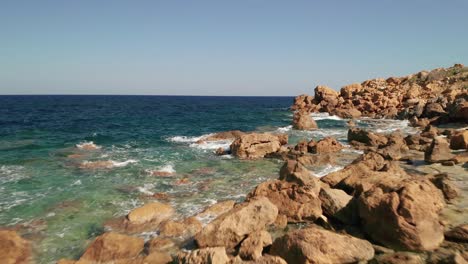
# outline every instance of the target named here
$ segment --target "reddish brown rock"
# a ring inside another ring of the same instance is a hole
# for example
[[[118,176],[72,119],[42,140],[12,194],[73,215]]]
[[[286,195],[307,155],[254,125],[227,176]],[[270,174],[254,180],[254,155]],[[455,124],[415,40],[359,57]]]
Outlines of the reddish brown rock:
[[[184,264],[228,264],[229,260],[224,247],[212,247],[210,248],[206,248],[194,250],[190,252],[181,252],[176,256],[175,263]]]
[[[16,264],[29,263],[31,256],[31,250],[29,242],[28,242],[20,236],[14,231],[4,230],[0,230],[0,257],[1,263],[10,264]]]
[[[102,235],[96,238],[95,241],[90,244],[81,257],[79,261],[102,262],[106,262],[113,261],[136,258],[143,250],[144,244],[144,240],[140,238],[118,234],[116,233],[110,232]]]
[[[276,135],[265,133],[251,133],[243,135],[238,138],[232,143],[230,147],[232,154],[242,159],[255,159],[264,157],[265,155],[277,152],[283,144],[284,145],[287,141],[287,137],[280,135]]]
[[[354,198],[343,191],[338,189],[326,188],[322,188],[320,191],[319,197],[321,201],[321,205],[323,210],[324,215],[328,217],[332,217],[344,223],[352,224],[353,223],[357,223],[358,218],[357,215],[357,207]]]
[[[311,184],[315,185],[318,181],[316,177],[299,162],[294,160],[287,160],[284,164],[280,170],[280,175],[279,179],[285,181],[298,183],[300,185],[306,185]]]
[[[308,143],[308,151],[315,154],[328,153],[338,152],[339,151],[344,148],[342,144],[338,142],[335,138],[331,137],[325,137],[317,142],[313,141],[313,140]]]
[[[214,219],[220,215],[225,213],[232,209],[235,205],[235,201],[229,200],[225,201],[222,201],[208,207],[203,211],[195,216],[196,218],[205,220],[206,219],[210,220]]]
[[[293,231],[275,240],[270,250],[270,254],[280,256],[289,263],[301,264],[316,263],[356,263],[360,261],[368,261],[374,257],[374,250],[372,246],[368,241],[345,235],[339,234],[312,226],[310,227]]]
[[[195,237],[195,241],[200,248],[223,246],[229,248],[233,248],[239,244],[246,236],[257,231],[263,230],[266,226],[274,223],[278,214],[278,208],[267,199],[263,197],[258,197],[260,198],[250,200],[238,205],[226,213],[221,215],[203,228]]]
[[[359,206],[359,215],[362,221],[362,225],[365,232],[376,241],[388,247],[400,250],[432,250],[438,247],[444,238],[443,233],[443,228],[439,222],[438,214],[444,206],[444,200],[441,192],[428,180],[409,179],[402,182],[399,187],[391,186],[385,186],[384,184],[376,185],[371,189],[360,196],[358,204]]]
[[[251,260],[256,260],[261,258],[264,248],[272,244],[272,239],[270,234],[266,231],[259,231],[249,235],[241,244],[239,251],[239,255],[242,259]]]
[[[455,133],[450,139],[450,148],[453,149],[457,150],[460,149],[467,149],[468,151],[468,130],[463,130],[465,131],[460,131]]]
[[[454,156],[451,152],[448,141],[443,137],[438,137],[434,138],[430,146],[429,147],[425,152],[425,161],[429,163],[437,163],[451,160],[455,157]]]
[[[352,128],[348,130],[348,141],[352,144],[358,144],[360,143],[365,145],[366,146],[372,146],[376,147],[387,144],[388,140],[385,136],[378,134],[373,133],[359,128]]]
[[[127,216],[128,222],[131,224],[143,224],[148,222],[152,222],[158,224],[172,216],[174,213],[174,209],[169,205],[164,204],[157,202],[153,202],[144,205],[138,208],[132,210]]]
[[[174,247],[175,245],[174,241],[168,238],[158,237],[153,237],[147,244],[148,251],[149,253],[156,252],[161,252],[166,251]]]
[[[458,242],[462,242],[467,243],[468,241],[468,224],[463,224],[458,226],[445,233],[445,237],[449,240],[455,241]]]
[[[317,179],[305,185],[301,185],[293,182],[287,182],[279,180],[273,180],[261,183],[250,193],[248,194],[247,199],[251,199],[255,197],[266,197],[278,208],[279,214],[287,216],[289,222],[300,222],[315,221],[322,213],[320,200],[318,197],[320,189],[320,185]]]
[[[196,143],[200,144],[211,141],[230,140],[234,140],[245,134],[246,133],[238,130],[233,130],[231,131],[226,131],[212,134],[204,137],[197,141]]]
[[[173,237],[192,236],[197,233],[202,229],[202,224],[194,217],[189,217],[180,222],[171,220],[166,221],[162,223],[159,229],[160,235],[168,237]]]
[[[293,118],[293,122],[292,124],[294,129],[303,130],[314,130],[318,128],[317,124],[315,121],[308,112],[297,111],[296,113],[295,111]]]

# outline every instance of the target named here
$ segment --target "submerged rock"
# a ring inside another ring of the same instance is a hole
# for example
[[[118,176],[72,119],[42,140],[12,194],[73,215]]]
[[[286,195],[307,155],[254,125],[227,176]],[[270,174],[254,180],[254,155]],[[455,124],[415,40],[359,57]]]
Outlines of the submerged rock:
[[[231,152],[234,155],[242,159],[254,159],[261,158],[265,157],[265,155],[277,152],[281,147],[283,145],[287,143],[287,135],[275,135],[267,133],[248,133],[250,134],[245,134],[236,139],[230,146]]]
[[[28,263],[31,259],[31,250],[29,242],[24,239],[20,236],[14,231],[6,230],[0,230],[0,257],[1,263],[10,264],[17,264]]]
[[[443,233],[443,227],[439,221],[439,213],[445,204],[442,194],[429,180],[408,179],[400,183],[399,187],[382,184],[377,185],[368,191],[362,193],[358,201],[359,213],[364,231],[376,241],[388,247],[400,250],[432,250],[438,247],[444,238]]]
[[[266,198],[260,197],[238,205],[229,211],[221,215],[203,228],[195,237],[195,242],[200,248],[209,247],[220,247],[233,248],[239,244],[245,237],[257,231],[264,230],[266,226],[274,223],[278,214],[278,208]]]
[[[368,261],[374,257],[374,250],[371,243],[365,240],[360,239],[347,235],[339,234],[312,226],[306,228],[293,231],[275,240],[270,250],[270,254],[280,256],[289,263],[301,264],[316,263],[355,263],[361,261]]]

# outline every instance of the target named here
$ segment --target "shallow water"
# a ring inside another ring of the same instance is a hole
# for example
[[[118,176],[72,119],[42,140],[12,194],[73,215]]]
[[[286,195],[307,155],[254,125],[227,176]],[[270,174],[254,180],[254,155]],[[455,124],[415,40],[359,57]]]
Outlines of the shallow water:
[[[317,139],[333,135],[345,144],[347,132],[346,120],[324,114],[313,115],[321,129],[314,131],[293,131],[290,125],[292,114],[288,110],[294,98],[284,97],[180,97],[158,96],[0,96],[0,226],[17,229],[34,243],[38,263],[51,263],[60,258],[73,258],[79,255],[91,239],[101,232],[105,221],[125,214],[130,210],[150,200],[154,193],[166,193],[169,197],[169,201],[181,216],[191,215],[220,200],[231,199],[242,200],[249,191],[260,182],[277,177],[281,162],[273,159],[253,161],[241,161],[229,156],[217,156],[212,152],[219,147],[229,147],[229,140],[200,145],[195,143],[199,137],[211,133],[228,130],[279,132],[288,133],[292,144],[302,139]],[[412,133],[406,122],[364,119],[358,122],[359,126],[382,132],[389,132],[399,129]],[[345,165],[315,168],[316,175],[322,176]],[[172,177],[151,176],[149,171],[160,170],[175,173]],[[91,142],[100,148],[94,150],[78,149]],[[105,161],[104,168],[91,169],[95,161]]]

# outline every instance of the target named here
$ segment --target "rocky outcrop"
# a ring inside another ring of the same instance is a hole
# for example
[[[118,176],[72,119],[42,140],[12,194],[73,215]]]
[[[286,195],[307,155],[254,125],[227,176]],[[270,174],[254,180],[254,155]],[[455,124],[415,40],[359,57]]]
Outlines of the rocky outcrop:
[[[231,144],[230,148],[232,154],[242,159],[252,159],[263,158],[265,155],[277,152],[281,147],[283,145],[287,143],[287,135],[275,135],[267,133],[252,133],[243,135],[238,138]]]
[[[224,247],[213,247],[209,248],[206,248],[194,250],[190,252],[182,252],[177,255],[175,259],[175,263],[184,264],[228,264],[229,260]]]
[[[287,160],[281,168],[280,173],[279,179],[284,181],[297,183],[302,186],[310,184],[316,186],[318,181],[316,177],[299,162],[295,160]]]
[[[98,237],[90,244],[81,257],[80,261],[98,262],[99,263],[122,260],[126,260],[136,258],[143,250],[144,244],[144,240],[140,238],[109,232],[111,233],[106,233]]]
[[[233,248],[237,245],[250,234],[259,231],[264,230],[266,226],[274,223],[278,214],[278,208],[266,198],[260,197],[238,205],[226,213],[221,215],[203,228],[195,237],[195,242],[200,248],[209,247],[220,247]]]
[[[425,161],[429,163],[440,163],[451,160],[455,157],[454,156],[451,152],[449,145],[449,144],[446,138],[440,136],[433,139],[432,143],[429,147],[425,152]]]
[[[292,125],[294,129],[303,130],[314,130],[318,128],[317,124],[314,119],[313,119],[309,113],[302,111],[298,111],[294,113]]]
[[[196,143],[200,144],[211,141],[231,140],[234,140],[245,134],[246,133],[238,130],[232,130],[230,131],[219,132],[217,133],[211,134],[207,136],[203,137],[196,142]]]
[[[445,237],[449,240],[458,242],[462,242],[467,243],[468,241],[468,224],[464,224],[457,226],[445,233]]]
[[[357,212],[357,207],[355,201],[352,196],[349,195],[345,192],[339,189],[335,189],[326,187],[328,188],[321,188],[319,196],[321,203],[322,209],[325,216],[334,218],[342,222],[342,223],[353,224],[357,223],[358,219]]]
[[[6,230],[0,230],[0,257],[1,263],[10,264],[16,264],[29,263],[31,256],[31,250],[29,242],[24,239],[20,236],[14,231]]]
[[[209,221],[214,219],[220,215],[225,213],[232,209],[235,205],[235,201],[231,200],[225,200],[227,201],[222,201],[210,206],[206,208],[195,216],[197,219],[206,221],[207,220]]]
[[[192,236],[197,233],[202,229],[202,225],[199,220],[194,217],[190,217],[180,221],[176,221],[170,220],[166,221],[161,224],[159,229],[160,235],[168,237],[175,237]]]
[[[302,95],[295,98],[294,104],[291,108],[296,111],[315,112],[327,112],[345,118],[355,118],[363,116],[374,118],[413,118],[422,119],[427,118],[432,123],[457,121],[468,122],[468,92],[466,88],[468,84],[468,68],[461,65],[455,65],[446,69],[435,69],[429,72],[421,72],[403,77],[392,77],[385,79],[374,79],[365,81],[361,83],[344,86],[339,93],[332,89],[324,86],[317,86],[314,91],[314,96]]]
[[[261,183],[250,193],[248,194],[247,199],[252,199],[258,197],[266,197],[277,207],[280,215],[285,215],[289,222],[306,222],[315,221],[322,214],[321,203],[319,197],[320,185],[317,179],[310,181],[307,185],[303,185],[293,182],[288,182],[280,180],[273,180]]]
[[[343,149],[344,148],[342,144],[338,142],[335,138],[331,137],[325,137],[317,142],[313,141],[313,140],[308,143],[307,148],[308,152],[315,154],[330,153],[337,152]]]
[[[378,134],[373,133],[359,128],[351,128],[348,132],[348,140],[351,144],[358,145],[363,144],[361,145],[367,146],[378,147],[382,145],[386,145],[388,140],[385,136]]]
[[[372,246],[368,241],[345,235],[339,234],[312,226],[310,227],[293,231],[275,240],[270,250],[270,254],[280,256],[289,263],[305,264],[308,263],[356,263],[362,261],[368,261],[374,257],[374,250]]]
[[[465,131],[457,131],[450,139],[450,148],[455,150],[464,149],[468,150],[468,130],[463,130]]]
[[[376,241],[388,247],[400,250],[432,250],[438,247],[444,238],[443,233],[443,228],[439,221],[438,215],[444,205],[444,200],[441,192],[428,180],[409,179],[402,182],[398,185],[388,186],[384,184],[379,184],[367,191],[361,194],[358,201],[359,213],[364,231]]]

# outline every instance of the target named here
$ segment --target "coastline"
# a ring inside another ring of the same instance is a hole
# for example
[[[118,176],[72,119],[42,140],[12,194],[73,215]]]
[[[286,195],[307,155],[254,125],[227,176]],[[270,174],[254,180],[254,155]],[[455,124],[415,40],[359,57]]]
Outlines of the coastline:
[[[227,201],[219,202],[193,216],[178,218],[173,208],[165,203],[162,197],[133,210],[125,216],[111,220],[104,225],[105,233],[97,237],[77,260],[61,260],[57,263],[104,263],[116,261],[120,263],[256,263],[344,263],[366,261],[381,263],[413,262],[417,263],[450,260],[460,263],[468,258],[466,201],[468,192],[466,181],[468,156],[467,149],[468,134],[466,127],[468,110],[467,69],[459,64],[451,68],[412,75],[407,77],[372,80],[344,87],[340,93],[323,86],[316,87],[314,96],[301,95],[296,98],[292,108],[294,112],[291,129],[313,131],[318,128],[311,113],[326,113],[348,121],[347,147],[332,137],[324,137],[320,141],[311,140],[301,141],[294,145],[288,145],[288,139],[280,133],[241,133],[223,132],[195,138],[178,140],[200,145],[212,142],[223,141],[216,154],[229,155],[242,160],[274,159],[284,163],[279,172],[279,177],[262,183],[252,190],[245,190],[247,196],[244,202]],[[413,134],[371,132],[355,126],[364,118],[406,119],[419,130]],[[10,259],[20,256],[31,256],[29,244],[15,233],[7,232],[1,234],[7,240],[15,241],[15,246],[2,253]],[[320,177],[313,176],[313,168],[334,164],[343,167]],[[84,169],[117,166],[115,163],[88,163]],[[159,234],[146,242],[134,234],[144,232]],[[161,168],[153,172],[159,177],[170,176],[171,168]],[[79,145],[89,151],[98,146]],[[418,94],[412,94],[417,84],[420,88]]]

